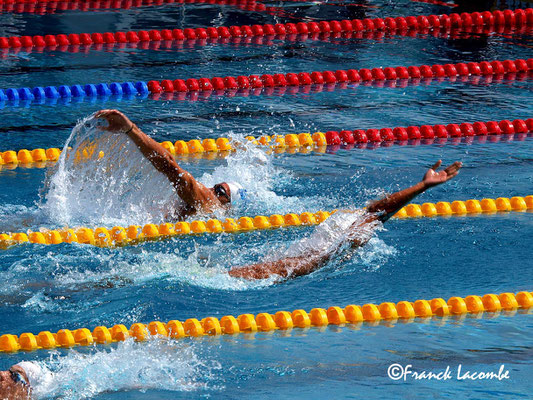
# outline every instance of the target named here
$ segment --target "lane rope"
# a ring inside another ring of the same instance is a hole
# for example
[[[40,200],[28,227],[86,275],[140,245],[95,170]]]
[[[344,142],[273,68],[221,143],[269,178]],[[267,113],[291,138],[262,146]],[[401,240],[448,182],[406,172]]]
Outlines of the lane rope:
[[[227,38],[222,37],[203,39],[164,40],[156,41],[151,40],[135,42],[98,43],[74,45],[47,45],[39,47],[26,47],[0,48],[0,58],[6,58],[21,51],[29,54],[34,50],[39,52],[46,51],[56,51],[74,53],[82,52],[86,53],[91,50],[132,49],[150,50],[169,49],[191,49],[196,46],[217,45],[246,46],[244,45],[272,46],[277,41],[304,42],[309,41],[318,41],[340,45],[347,45],[346,39],[383,40],[386,36],[413,37],[419,36],[423,38],[429,36],[454,40],[459,39],[466,39],[492,34],[509,39],[509,35],[518,35],[531,34],[532,25],[525,25],[517,27],[502,25],[493,27],[477,26],[470,28],[451,28],[407,30],[403,29],[392,31],[369,31],[321,33],[256,36],[234,36]]]
[[[289,148],[289,154],[300,148],[305,148],[317,152],[325,152],[328,146],[345,146],[358,144],[375,143],[405,145],[409,140],[411,145],[418,141],[426,145],[435,143],[435,139],[440,145],[457,138],[525,134],[533,131],[533,118],[525,120],[521,119],[467,123],[452,123],[445,125],[441,124],[377,129],[373,128],[364,130],[360,129],[309,133],[278,135],[264,135],[260,137],[247,136],[246,139],[258,146],[268,147],[277,153],[286,152]],[[195,139],[187,141],[179,140],[175,142],[167,141],[159,143],[164,147],[174,156],[182,159],[190,155],[202,155],[209,159],[219,156],[224,157],[239,148],[241,144],[229,138],[221,137],[216,139],[208,138],[201,140]],[[11,150],[0,152],[0,165],[15,166],[19,165],[44,167],[57,160],[62,152],[57,148],[45,149],[39,148],[31,150],[23,149],[17,151]],[[76,157],[87,160],[95,156],[95,148],[87,145]],[[99,152],[98,157],[104,156],[103,152]]]
[[[16,103],[22,99],[26,106],[36,101],[43,102],[47,99],[73,98],[80,99],[86,97],[90,98],[129,95],[141,95],[179,92],[192,94],[193,93],[219,91],[220,94],[229,94],[240,89],[260,90],[261,94],[263,88],[290,87],[310,87],[315,84],[322,85],[341,83],[345,84],[356,83],[395,81],[400,81],[410,79],[461,79],[476,76],[482,77],[499,76],[506,74],[513,75],[519,73],[529,74],[533,69],[533,58],[525,60],[521,59],[514,60],[471,62],[467,63],[424,65],[420,66],[354,69],[349,70],[302,72],[298,73],[252,75],[235,77],[231,76],[193,79],[195,78],[143,82],[105,83],[67,86],[69,85],[28,88],[12,88],[4,90],[0,89],[0,106],[7,101]]]
[[[454,77],[413,78],[393,80],[326,83],[300,86],[270,86],[258,88],[246,88],[236,89],[154,93],[145,92],[141,94],[130,93],[116,94],[102,94],[95,97],[89,97],[85,95],[81,97],[72,97],[21,99],[16,99],[5,101],[0,98],[0,109],[7,107],[25,107],[41,105],[50,106],[69,106],[81,103],[93,103],[96,99],[102,103],[110,101],[119,103],[124,101],[141,100],[148,98],[155,101],[185,101],[190,102],[205,101],[212,97],[228,96],[235,97],[264,96],[274,96],[278,97],[302,93],[307,95],[338,90],[356,90],[359,86],[366,87],[401,89],[423,85],[446,82],[453,83],[457,82],[474,85],[505,84],[515,80],[521,82],[528,79],[533,75],[531,71],[526,72],[522,72],[493,75],[473,75]]]
[[[429,318],[437,318],[444,322],[450,317],[460,318],[470,314],[480,316],[487,311],[493,317],[503,312],[507,315],[515,315],[518,309],[529,310],[533,305],[533,292],[522,291],[515,294],[508,292],[499,294],[471,295],[465,297],[453,296],[446,301],[442,298],[427,300],[420,299],[415,301],[384,302],[380,304],[348,305],[343,308],[334,305],[327,309],[314,307],[310,312],[300,309],[292,311],[279,311],[275,313],[242,314],[237,317],[226,315],[219,319],[215,317],[207,317],[202,319],[190,318],[184,321],[172,320],[167,322],[153,321],[147,324],[134,322],[129,329],[124,324],[117,324],[112,327],[98,326],[91,332],[88,328],[68,329],[61,329],[56,333],[42,331],[36,335],[27,332],[20,335],[4,334],[0,337],[0,352],[33,351],[43,349],[67,348],[118,342],[132,338],[137,341],[144,341],[154,337],[177,339],[192,337],[247,334],[258,332],[286,331],[296,328],[324,327],[328,325],[364,324],[369,325],[386,324],[393,327],[395,321],[412,322],[416,320],[426,322]]]
[[[345,20],[329,20],[280,24],[248,25],[223,27],[194,28],[111,32],[99,33],[66,34],[0,37],[0,49],[23,49],[30,52],[33,47],[40,51],[47,50],[69,51],[68,46],[87,46],[96,45],[96,50],[103,49],[103,45],[112,46],[117,45],[169,41],[193,41],[200,45],[213,44],[237,38],[252,38],[275,37],[279,40],[295,40],[294,35],[307,35],[304,40],[318,40],[321,34],[346,37],[346,34],[359,34],[375,32],[404,35],[412,35],[416,33],[427,33],[434,29],[437,35],[447,35],[453,30],[463,30],[486,34],[503,31],[507,28],[521,28],[533,26],[533,8],[511,10],[478,12],[444,15],[422,15],[416,16]],[[243,3],[246,9],[268,11],[264,5]],[[80,51],[75,47],[72,51]],[[257,45],[262,41],[256,41]]]
[[[21,13],[50,14],[66,11],[99,11],[113,9],[127,9],[151,6],[157,6],[173,4],[194,4],[227,5],[236,7],[245,10],[258,12],[271,11],[277,9],[274,7],[268,7],[253,0],[147,0],[94,0],[90,1],[76,0],[62,0],[58,1],[50,0],[40,0],[36,1],[28,0],[16,0],[4,1],[0,0],[0,12],[9,13]]]
[[[285,227],[308,226],[320,224],[338,210],[331,211],[305,212],[300,214],[290,213],[284,215],[276,214],[269,216],[241,217],[236,220],[232,218],[227,218],[223,221],[218,219],[200,220],[185,222],[138,225],[131,225],[127,227],[116,226],[110,229],[103,227],[92,228],[80,227],[74,229],[66,228],[58,230],[48,230],[43,228],[39,231],[32,231],[0,234],[0,249],[6,249],[14,244],[31,243],[45,245],[55,245],[63,243],[73,243],[86,244],[102,247],[118,247],[140,243],[144,241],[157,240],[195,235],[250,232],[250,231],[274,229]],[[483,214],[490,214],[506,212],[523,212],[533,210],[533,195],[523,197],[501,198],[493,199],[487,198],[480,200],[471,199],[466,201],[461,201],[415,204],[408,204],[397,212],[393,218],[399,219],[429,217],[469,216]]]

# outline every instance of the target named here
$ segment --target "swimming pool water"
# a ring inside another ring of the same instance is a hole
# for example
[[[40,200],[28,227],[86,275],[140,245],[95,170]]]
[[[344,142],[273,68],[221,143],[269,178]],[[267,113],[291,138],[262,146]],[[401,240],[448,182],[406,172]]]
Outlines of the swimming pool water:
[[[21,245],[0,252],[0,334],[30,332],[177,319],[356,304],[532,290],[533,282],[530,258],[533,228],[531,212],[479,216],[391,221],[370,244],[347,260],[337,261],[308,276],[281,283],[247,283],[225,277],[220,271],[278,254],[314,228],[287,229],[231,235],[180,238],[116,249],[64,244],[56,246]],[[422,322],[338,327],[227,337],[189,339],[176,342],[131,343],[53,352],[0,354],[1,369],[21,360],[45,360],[57,373],[56,379],[39,397],[119,399],[222,398],[529,398],[532,392],[531,313],[513,315],[440,319]],[[531,79],[436,81],[392,87],[356,85],[324,89],[319,92],[228,97],[215,95],[200,101],[145,98],[88,100],[78,103],[24,106],[2,105],[1,151],[43,147],[62,147],[77,121],[101,108],[118,108],[158,141],[199,138],[291,133],[527,118],[531,117]],[[426,145],[413,143],[404,146],[330,149],[324,154],[236,155],[229,159],[189,160],[182,165],[205,183],[225,177],[255,185],[257,201],[232,212],[236,216],[326,210],[364,205],[370,199],[416,182],[435,160],[464,162],[464,168],[454,181],[421,195],[417,203],[531,195],[533,140],[529,134]],[[323,41],[275,41],[270,45],[212,45],[165,49],[114,49],[110,51],[5,53],[0,64],[0,88],[274,73],[531,58],[531,33],[448,39],[419,34],[414,37],[388,36],[382,39],[327,39]],[[287,13],[284,17],[207,4],[178,4],[105,11],[64,11],[52,15],[0,14],[0,36],[267,23],[445,13],[510,7],[502,3],[478,2],[449,7],[406,1],[394,3],[375,1],[356,6],[322,3],[270,3]],[[44,213],[43,184],[50,169],[4,168],[0,172],[0,232],[62,226],[56,216]],[[391,381],[386,370],[394,362],[436,372],[460,365],[474,371],[497,371],[502,363],[510,370],[510,379],[501,381]],[[108,226],[105,218],[93,218],[91,226]],[[132,223],[136,216],[131,213],[122,224]],[[92,204],[87,205],[93,214],[98,215]]]

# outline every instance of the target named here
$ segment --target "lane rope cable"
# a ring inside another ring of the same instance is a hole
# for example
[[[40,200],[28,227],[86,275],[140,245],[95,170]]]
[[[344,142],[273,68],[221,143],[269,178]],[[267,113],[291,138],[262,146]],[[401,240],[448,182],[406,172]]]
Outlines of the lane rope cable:
[[[328,325],[364,324],[369,325],[385,324],[392,327],[397,319],[403,322],[425,321],[437,317],[441,322],[450,317],[460,318],[470,314],[480,317],[486,312],[493,318],[503,312],[507,315],[515,315],[518,309],[526,313],[533,305],[533,292],[522,291],[515,294],[508,292],[499,294],[471,295],[465,297],[453,296],[446,301],[442,298],[427,300],[420,299],[415,301],[384,302],[378,305],[370,303],[362,305],[348,305],[343,308],[334,305],[327,309],[314,307],[310,312],[300,309],[292,311],[279,311],[275,313],[242,314],[237,317],[226,315],[219,319],[215,317],[207,317],[202,319],[190,318],[184,321],[172,320],[167,322],[153,321],[147,324],[133,323],[129,329],[121,323],[112,327],[98,326],[91,332],[88,328],[68,329],[61,329],[56,333],[42,331],[36,335],[32,333],[23,333],[19,336],[12,334],[3,334],[0,338],[0,352],[32,351],[43,349],[67,348],[101,344],[109,344],[126,340],[130,337],[137,341],[145,341],[154,336],[175,339],[190,337],[247,334],[258,332],[286,331],[295,328],[324,327]]]
[[[294,134],[278,135],[264,135],[260,137],[247,136],[246,139],[258,146],[267,147],[277,153],[284,153],[293,154],[300,148],[316,152],[325,152],[328,146],[343,146],[347,148],[356,144],[378,143],[383,146],[411,144],[423,144],[427,145],[435,143],[444,144],[450,140],[455,143],[457,139],[472,137],[498,137],[502,135],[525,134],[533,132],[533,117],[526,120],[521,119],[467,123],[457,123],[401,127],[361,130],[363,129]],[[224,157],[239,148],[241,144],[230,138],[220,137],[216,139],[208,138],[202,140],[196,139],[187,141],[179,140],[175,142],[167,141],[159,143],[175,157],[183,159],[190,155],[200,155],[204,158],[209,159],[219,156]],[[41,167],[45,167],[59,159],[62,150],[56,148],[39,148],[31,150],[23,149],[17,151],[11,150],[0,152],[0,166],[6,165],[10,168],[20,165]],[[94,147],[86,146],[76,157],[87,160],[96,156]],[[104,152],[100,152],[96,155],[99,159],[104,156]]]
[[[63,243],[73,243],[86,244],[102,247],[118,247],[153,240],[161,240],[173,237],[181,237],[192,235],[235,233],[290,227],[318,225],[338,210],[332,211],[304,212],[300,214],[290,213],[284,215],[276,214],[269,216],[241,217],[236,220],[232,218],[227,218],[223,221],[218,219],[200,220],[195,220],[191,222],[164,223],[160,224],[131,225],[127,227],[116,226],[110,229],[103,227],[98,227],[93,229],[88,227],[68,228],[57,230],[47,230],[10,233],[0,233],[0,249],[6,249],[14,244],[31,243],[45,245],[57,245]],[[533,194],[523,197],[516,196],[509,198],[502,197],[495,199],[486,198],[481,200],[470,199],[466,201],[461,201],[415,204],[408,204],[397,212],[393,218],[399,219],[429,217],[470,216],[482,214],[490,214],[506,212],[523,212],[533,210]]]

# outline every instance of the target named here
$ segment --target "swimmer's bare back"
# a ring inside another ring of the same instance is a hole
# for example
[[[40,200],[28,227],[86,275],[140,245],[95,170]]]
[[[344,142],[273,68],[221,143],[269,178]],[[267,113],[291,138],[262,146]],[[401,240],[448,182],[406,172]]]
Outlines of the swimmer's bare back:
[[[369,239],[369,235],[357,235],[357,233],[365,229],[371,229],[376,221],[385,222],[401,208],[417,196],[430,188],[446,182],[456,176],[463,165],[457,161],[441,171],[436,170],[442,165],[440,160],[425,173],[422,181],[404,190],[394,193],[374,202],[367,207],[367,216],[361,221],[355,222],[350,229],[354,234],[348,236],[353,247],[364,246]],[[302,254],[301,256],[284,258],[276,261],[260,263],[246,266],[235,267],[228,271],[229,276],[251,280],[266,279],[275,276],[282,278],[292,278],[309,274],[325,265],[335,252],[323,253]]]
[[[178,211],[178,219],[182,220],[200,211],[205,212],[210,212],[224,205],[214,192],[212,188],[208,188],[199,182],[188,172],[179,166],[168,150],[143,132],[126,116],[122,113],[116,110],[101,110],[95,114],[95,117],[104,119],[108,121],[108,128],[103,128],[109,131],[127,134],[139,149],[146,159],[148,159],[157,170],[165,175],[174,187],[179,197],[185,202],[186,206],[182,209]]]

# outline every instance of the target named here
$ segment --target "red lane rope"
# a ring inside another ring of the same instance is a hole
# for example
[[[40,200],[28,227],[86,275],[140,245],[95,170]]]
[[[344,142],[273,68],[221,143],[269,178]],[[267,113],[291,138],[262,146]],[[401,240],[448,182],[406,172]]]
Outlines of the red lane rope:
[[[273,46],[275,41],[304,42],[308,40],[330,42],[335,39],[352,39],[381,40],[387,35],[393,35],[407,37],[430,34],[431,36],[452,39],[466,39],[481,34],[494,34],[508,39],[517,34],[529,34],[533,33],[533,27],[525,25],[520,27],[498,26],[493,28],[480,26],[473,29],[463,28],[451,28],[435,30],[399,30],[391,32],[379,31],[368,31],[333,33],[296,34],[267,36],[239,37],[199,39],[144,41],[127,43],[123,42],[73,45],[58,45],[39,47],[28,47],[0,48],[0,57],[6,57],[10,54],[16,54],[21,51],[28,53],[35,51],[40,52],[45,51],[57,51],[74,53],[115,49],[147,49],[154,50],[175,48],[179,49],[216,44],[240,46],[245,45],[260,45]],[[524,44],[512,42],[515,46],[531,47]],[[340,42],[337,44],[346,44],[346,42]]]
[[[71,34],[0,37],[0,49],[19,48],[31,49],[33,47],[40,49],[47,47],[109,44],[110,45],[128,43],[195,40],[200,41],[240,38],[267,37],[277,35],[294,35],[341,34],[368,32],[400,32],[405,31],[426,33],[433,29],[481,29],[481,32],[496,31],[503,27],[521,27],[533,25],[533,8],[510,10],[478,13],[480,12],[444,15],[415,16],[391,18],[357,19],[351,20],[289,23],[272,25],[268,23],[264,25],[198,28],[152,30],[148,31],[139,31]]]
[[[147,82],[148,89],[151,93],[172,92],[186,92],[270,87],[303,86],[315,84],[334,84],[338,82],[353,82],[382,81],[415,78],[442,78],[447,77],[452,78],[474,76],[486,76],[520,72],[528,72],[533,70],[533,58],[526,60],[520,59],[516,60],[472,62],[467,63],[426,65],[418,66],[404,66],[383,68],[339,70],[335,71],[319,71],[281,74],[268,74],[232,77],[234,76],[193,79],[195,78],[158,81],[154,80]]]
[[[452,82],[459,81],[463,83],[469,83],[473,85],[484,84],[497,84],[509,81],[523,81],[527,79],[532,72],[522,72],[518,73],[510,73],[495,75],[489,75],[481,76],[477,75],[453,77],[414,78],[395,80],[391,80],[348,82],[343,82],[297,86],[288,86],[230,89],[214,90],[194,91],[182,92],[184,91],[152,93],[151,98],[155,100],[170,101],[205,101],[212,96],[229,96],[233,97],[266,96],[275,96],[294,95],[299,93],[312,94],[337,90],[355,89],[359,86],[383,88],[404,88],[410,86],[428,85],[434,82],[440,83],[446,80]]]
[[[195,3],[199,4],[226,5],[249,11],[258,12],[279,12],[279,9],[275,7],[268,7],[253,0],[162,0],[158,1],[140,0],[122,0],[86,1],[82,0],[60,1],[51,1],[51,0],[4,2],[0,1],[0,12],[21,13],[52,14],[58,11],[88,11],[116,9],[127,9],[150,6],[157,6],[171,4],[191,4]]]
[[[386,142],[391,145],[395,142],[400,145],[407,144],[407,141],[415,141],[408,144],[442,144],[447,143],[449,138],[454,144],[461,143],[461,138],[465,138],[477,136],[495,136],[519,134],[516,140],[524,140],[529,132],[533,132],[533,119],[526,120],[516,119],[512,121],[508,120],[494,121],[478,121],[471,123],[464,122],[459,124],[451,123],[446,125],[440,124],[376,129],[356,130],[327,131],[325,134],[326,138],[326,142],[328,146]],[[500,138],[491,138],[490,141],[495,142],[500,140]],[[415,142],[422,140],[424,142]]]
[[[248,45],[259,45],[274,46],[276,41],[304,42],[309,40],[327,42],[337,39],[352,39],[381,40],[387,35],[393,34],[397,36],[410,37],[429,34],[434,37],[453,39],[467,39],[476,35],[492,33],[508,39],[517,34],[529,34],[533,33],[533,27],[529,26],[516,27],[498,26],[493,29],[480,26],[473,29],[463,28],[451,28],[435,30],[398,30],[393,32],[377,31],[330,33],[298,34],[266,36],[239,37],[204,39],[145,41],[129,43],[117,42],[113,43],[80,45],[59,45],[39,47],[0,48],[0,57],[6,58],[10,54],[16,54],[21,51],[28,53],[33,51],[42,52],[43,50],[76,53],[82,52],[86,53],[92,50],[97,51],[115,49],[142,49],[146,50],[173,49],[191,49],[195,47],[215,44],[239,46]],[[510,42],[514,45],[526,47],[531,47],[520,43]],[[336,44],[348,44],[342,41]]]

